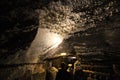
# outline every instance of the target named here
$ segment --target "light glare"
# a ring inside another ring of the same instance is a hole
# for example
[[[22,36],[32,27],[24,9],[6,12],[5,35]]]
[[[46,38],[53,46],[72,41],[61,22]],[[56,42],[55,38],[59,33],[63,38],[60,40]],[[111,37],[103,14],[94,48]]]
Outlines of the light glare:
[[[61,53],[61,57],[62,56],[68,55],[65,53]]]
[[[58,37],[54,37],[53,41],[55,42],[53,43],[61,43],[62,41],[62,39],[61,38],[57,36]]]

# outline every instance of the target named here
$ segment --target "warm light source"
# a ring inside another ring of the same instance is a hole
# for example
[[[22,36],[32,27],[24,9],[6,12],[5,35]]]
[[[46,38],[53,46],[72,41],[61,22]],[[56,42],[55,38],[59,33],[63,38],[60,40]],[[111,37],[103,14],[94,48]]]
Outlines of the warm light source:
[[[64,53],[59,54],[62,56],[66,56],[68,54]]]
[[[70,58],[72,59],[76,59],[76,57],[74,56],[72,57]]]
[[[71,67],[72,65],[73,64],[69,64],[67,65]]]
[[[54,37],[53,39],[54,43],[61,43],[62,41],[62,39],[61,38],[57,36],[58,37]]]
[[[26,58],[27,56],[26,61],[29,62],[36,62],[34,63],[38,62],[41,56],[41,55],[45,55],[45,57],[48,57],[54,54],[55,52],[56,51],[52,51],[57,47],[58,47],[59,44],[63,41],[64,37],[63,35],[56,33],[50,31],[50,29],[42,28],[38,28],[38,30],[37,34],[30,47],[27,53],[26,54]]]
[[[46,53],[52,49],[56,48],[56,46],[57,48],[59,44],[63,41],[63,37],[57,34],[53,33],[49,32],[51,33],[46,33],[46,34],[44,38],[45,38],[44,43],[44,45],[45,43],[47,48],[44,49],[43,52]]]
[[[54,45],[52,46],[56,47],[62,42],[62,38],[59,36],[54,36],[53,39],[53,41],[52,41]]]

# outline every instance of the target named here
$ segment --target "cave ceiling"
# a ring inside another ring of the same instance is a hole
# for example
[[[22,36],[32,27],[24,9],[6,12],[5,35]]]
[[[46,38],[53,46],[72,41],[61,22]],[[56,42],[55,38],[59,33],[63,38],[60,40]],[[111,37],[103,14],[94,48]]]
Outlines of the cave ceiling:
[[[58,34],[63,37],[63,43],[60,45],[54,51],[54,49],[49,51],[48,53],[58,53],[62,52],[61,50],[74,54],[78,54],[84,56],[93,55],[93,59],[98,58],[102,59],[110,57],[111,60],[113,55],[118,59],[120,55],[120,46],[119,48],[120,41],[119,43],[120,37],[119,38],[120,30],[120,1],[118,0],[33,0],[19,0],[13,1],[5,0],[1,0],[0,3],[0,7],[2,8],[0,11],[0,55],[1,61],[7,59],[7,57],[9,61],[9,56],[13,55],[17,55],[17,52],[20,52],[28,49],[35,37],[41,29],[47,29],[52,33]],[[100,54],[104,56],[96,57],[96,55],[100,55]],[[50,55],[43,55],[47,57]],[[11,57],[15,57],[17,56],[13,56]],[[105,55],[108,54],[109,56]]]
[[[71,52],[75,50],[76,53],[80,55],[96,55],[98,54],[105,55],[103,58],[106,56],[106,52],[109,55],[114,54],[119,56],[119,38],[120,40],[119,33],[120,35],[119,26],[120,26],[119,23],[120,19],[119,18],[119,4],[115,2],[118,2],[116,1],[107,1],[109,0],[100,1],[94,0],[96,1],[90,0],[68,0],[64,1],[50,2],[47,7],[45,7],[38,12],[41,13],[39,18],[40,18],[39,24],[44,28],[47,28],[51,30],[51,32],[57,33],[61,35],[65,36],[65,45],[61,45],[64,46],[66,45],[67,46],[62,48],[63,51],[63,53],[65,48],[65,51]]]

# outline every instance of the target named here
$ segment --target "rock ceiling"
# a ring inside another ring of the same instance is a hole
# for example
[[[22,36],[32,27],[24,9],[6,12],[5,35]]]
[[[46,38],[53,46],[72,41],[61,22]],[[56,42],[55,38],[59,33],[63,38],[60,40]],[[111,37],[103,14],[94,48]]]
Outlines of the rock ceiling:
[[[90,0],[68,0],[64,1],[50,2],[47,6],[42,8],[43,9],[38,10],[38,13],[40,13],[39,20],[40,18],[39,23],[40,27],[45,28],[47,28],[51,30],[51,32],[54,32],[62,35],[66,35],[70,37],[64,42],[68,43],[67,45],[66,43],[67,49],[68,51],[75,50],[78,54],[85,55],[94,55],[99,54],[104,55],[104,53],[115,53],[115,55],[119,55],[119,47],[118,47],[120,43],[119,42],[120,37],[117,36],[120,34],[119,27],[119,16],[119,4],[117,4],[117,1],[107,1],[109,0],[100,1],[94,0],[96,1]],[[64,47],[61,49],[66,51],[66,48]],[[86,44],[87,45],[82,45],[82,44]],[[71,46],[73,47],[70,47]],[[68,48],[69,47],[71,48]]]
[[[84,53],[89,53],[94,54],[91,52],[96,52],[101,54],[104,55],[104,53],[114,53],[119,56],[119,47],[120,41],[119,43],[120,37],[119,38],[120,30],[120,4],[119,0],[33,0],[35,1],[29,0],[19,0],[13,1],[3,0],[1,1],[0,2],[0,7],[4,9],[0,9],[0,26],[1,24],[0,31],[0,49],[1,47],[0,53],[1,51],[0,58],[1,58],[0,62],[5,61],[5,59],[9,59],[7,61],[13,58],[24,57],[25,56],[21,56],[24,50],[24,54],[25,53],[33,40],[34,39],[38,29],[49,29],[50,31],[51,32],[56,33],[64,37],[64,42],[66,43],[62,43],[59,47],[60,47],[63,45],[62,49],[67,49],[64,51],[68,51],[70,48],[70,52],[75,50],[78,53],[83,53],[79,51],[83,51],[81,49],[85,47],[83,50]],[[93,51],[96,50],[98,51]]]
[[[48,28],[52,31],[61,34],[71,34],[75,32],[82,31],[84,31],[90,28],[97,27],[98,27],[98,25],[108,18],[112,17],[112,16],[120,11],[116,8],[119,6],[115,3],[118,1],[110,1],[106,0],[102,1],[94,0],[96,1],[90,0],[63,0],[63,2],[61,1],[54,2],[54,1],[49,3],[48,5],[39,10],[37,10],[40,16],[39,17],[39,23],[40,27]],[[101,25],[100,27],[102,27]]]

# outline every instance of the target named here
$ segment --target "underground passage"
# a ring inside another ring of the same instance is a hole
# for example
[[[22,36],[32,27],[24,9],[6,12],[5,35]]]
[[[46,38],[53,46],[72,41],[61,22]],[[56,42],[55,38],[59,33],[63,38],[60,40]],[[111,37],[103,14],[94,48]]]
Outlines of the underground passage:
[[[0,0],[0,58],[0,80],[120,80],[120,0],[10,0]]]

